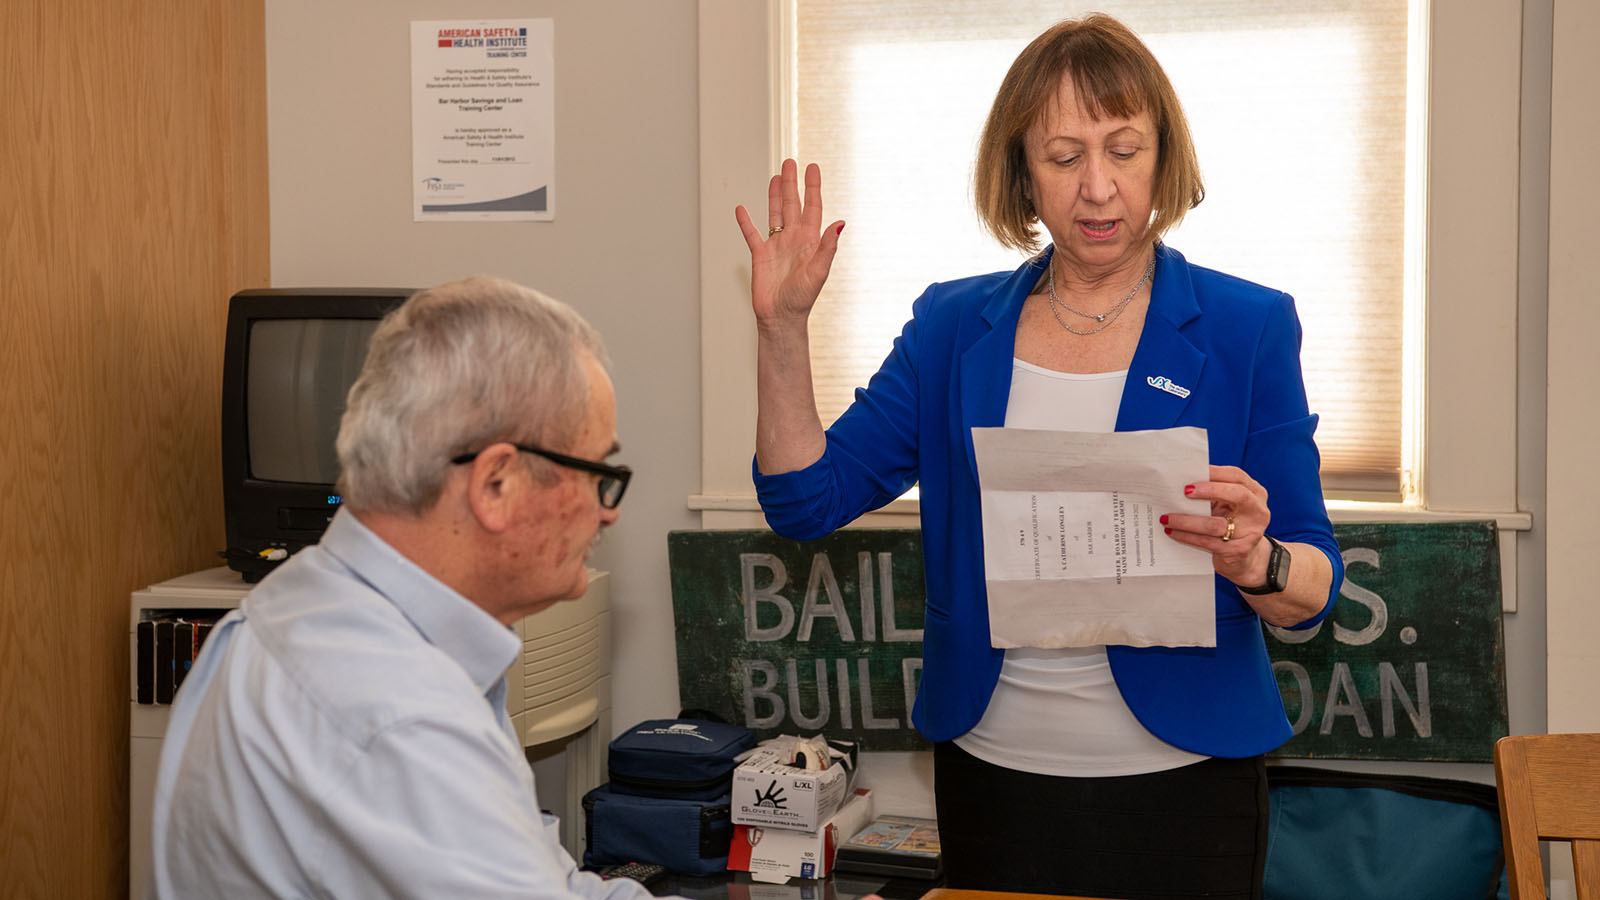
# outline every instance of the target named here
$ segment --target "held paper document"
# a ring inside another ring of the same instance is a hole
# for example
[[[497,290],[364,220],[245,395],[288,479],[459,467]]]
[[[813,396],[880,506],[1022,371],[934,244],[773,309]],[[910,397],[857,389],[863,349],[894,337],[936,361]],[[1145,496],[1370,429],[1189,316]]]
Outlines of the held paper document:
[[[1209,502],[1186,498],[1183,487],[1209,479],[1208,444],[1204,428],[1185,427],[1138,432],[1088,433],[1008,428],[973,428],[973,439],[981,488],[984,547],[992,645],[997,648],[1026,647],[1057,648],[1112,644],[1139,646],[1215,646],[1214,572],[1210,554],[1170,539],[1158,519],[1164,513],[1210,514]]]

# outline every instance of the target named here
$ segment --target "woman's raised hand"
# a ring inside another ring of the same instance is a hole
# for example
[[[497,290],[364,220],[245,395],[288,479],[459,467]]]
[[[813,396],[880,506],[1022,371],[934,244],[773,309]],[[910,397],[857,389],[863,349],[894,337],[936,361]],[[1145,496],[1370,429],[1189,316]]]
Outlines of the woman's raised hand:
[[[779,324],[786,320],[806,320],[828,276],[845,222],[837,221],[821,230],[822,205],[820,168],[814,163],[806,167],[803,204],[799,190],[796,161],[785,159],[780,173],[769,181],[768,208],[769,229],[764,236],[742,204],[736,208],[736,218],[752,255],[752,307],[759,324]]]

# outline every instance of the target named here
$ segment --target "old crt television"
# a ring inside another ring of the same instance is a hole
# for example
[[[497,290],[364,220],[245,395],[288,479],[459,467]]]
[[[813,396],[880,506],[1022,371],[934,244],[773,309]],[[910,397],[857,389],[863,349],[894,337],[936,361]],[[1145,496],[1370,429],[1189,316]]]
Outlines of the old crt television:
[[[334,443],[349,390],[363,364],[370,339],[382,317],[411,295],[410,289],[342,288],[245,289],[230,298],[225,344],[221,418],[223,492],[228,564],[248,582],[256,582],[286,557],[320,538],[341,501],[334,488],[340,472]]]

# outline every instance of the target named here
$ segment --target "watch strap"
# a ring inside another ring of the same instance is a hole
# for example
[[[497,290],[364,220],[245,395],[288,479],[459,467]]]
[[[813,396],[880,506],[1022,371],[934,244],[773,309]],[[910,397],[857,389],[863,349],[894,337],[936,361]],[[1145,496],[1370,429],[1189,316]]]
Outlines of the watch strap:
[[[1241,593],[1253,595],[1262,595],[1279,593],[1287,588],[1289,567],[1291,557],[1286,547],[1271,536],[1262,536],[1273,545],[1269,558],[1265,584],[1257,587],[1236,586]]]

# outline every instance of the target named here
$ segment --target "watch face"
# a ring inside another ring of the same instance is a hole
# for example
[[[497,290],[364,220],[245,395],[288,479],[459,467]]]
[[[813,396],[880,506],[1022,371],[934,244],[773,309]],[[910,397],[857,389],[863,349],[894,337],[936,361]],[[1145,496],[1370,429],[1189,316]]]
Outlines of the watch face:
[[[1272,553],[1269,560],[1268,575],[1268,586],[1279,593],[1288,587],[1288,580],[1290,557],[1285,547],[1280,543],[1274,540]]]

